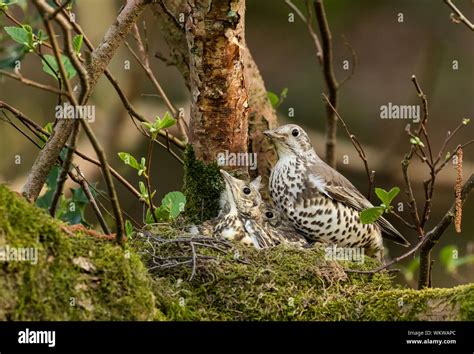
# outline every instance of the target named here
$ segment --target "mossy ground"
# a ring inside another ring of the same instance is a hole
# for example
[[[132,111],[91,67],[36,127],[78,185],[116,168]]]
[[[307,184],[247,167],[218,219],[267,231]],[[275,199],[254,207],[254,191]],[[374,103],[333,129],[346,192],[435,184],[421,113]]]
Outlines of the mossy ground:
[[[194,279],[188,281],[191,269],[188,265],[161,273],[150,272],[145,265],[148,261],[142,254],[145,243],[132,242],[123,247],[117,245],[112,241],[94,238],[83,232],[77,232],[72,237],[63,231],[64,226],[4,187],[0,185],[0,246],[21,247],[38,247],[39,259],[37,266],[26,262],[1,262],[0,267],[0,320],[256,320],[457,320],[461,319],[474,320],[474,284],[448,289],[431,289],[420,291],[393,286],[387,272],[371,276],[344,273],[344,268],[372,269],[377,263],[367,257],[364,264],[344,264],[325,260],[322,249],[317,248],[298,250],[283,246],[261,251],[250,250],[238,247],[223,253],[208,249],[199,251],[214,258],[198,265]],[[168,226],[167,237],[173,237],[174,230]],[[170,246],[165,252],[174,252]]]
[[[38,252],[38,261],[37,265],[23,261],[11,261],[0,264],[0,320],[105,320],[110,319],[135,320],[144,320],[159,319],[160,315],[155,306],[155,297],[151,289],[151,279],[137,254],[112,242],[94,238],[84,233],[77,232],[74,237],[64,233],[61,228],[63,224],[49,217],[44,211],[34,207],[4,186],[0,186],[0,246],[37,248]]]

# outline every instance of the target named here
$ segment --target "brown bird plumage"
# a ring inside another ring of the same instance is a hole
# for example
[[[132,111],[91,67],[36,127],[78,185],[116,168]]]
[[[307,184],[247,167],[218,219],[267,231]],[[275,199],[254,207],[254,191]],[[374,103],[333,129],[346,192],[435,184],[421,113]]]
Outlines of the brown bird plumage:
[[[408,242],[386,219],[380,218],[375,224],[365,225],[360,222],[359,215],[360,211],[373,206],[345,177],[322,161],[314,150],[307,134],[300,126],[289,124],[263,133],[273,140],[277,149],[279,159],[272,171],[270,178],[270,194],[276,206],[292,223],[295,228],[308,239],[328,243],[332,243],[342,247],[363,247],[369,255],[374,255],[382,261],[383,255],[382,233],[386,238],[407,247]]]

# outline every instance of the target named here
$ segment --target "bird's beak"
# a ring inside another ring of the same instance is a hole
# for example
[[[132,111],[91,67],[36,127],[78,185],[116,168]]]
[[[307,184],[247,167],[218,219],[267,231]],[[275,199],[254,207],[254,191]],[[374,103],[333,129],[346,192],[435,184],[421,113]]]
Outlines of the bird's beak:
[[[225,181],[228,181],[226,182],[231,183],[232,177],[231,175],[224,170],[222,169],[220,169],[220,172]]]
[[[271,138],[272,138],[273,134],[273,131],[271,130],[266,130],[262,132],[264,133],[263,134],[268,137]]]
[[[279,140],[283,139],[283,136],[282,136],[274,131],[275,130],[265,130],[263,133],[265,136],[273,140]]]

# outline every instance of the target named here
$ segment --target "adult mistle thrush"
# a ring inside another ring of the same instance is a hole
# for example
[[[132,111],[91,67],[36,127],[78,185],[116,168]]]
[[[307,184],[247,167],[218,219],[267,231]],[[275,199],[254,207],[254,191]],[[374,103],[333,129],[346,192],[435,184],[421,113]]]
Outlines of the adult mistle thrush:
[[[307,134],[301,127],[293,124],[287,124],[272,130],[268,130],[264,132],[275,144],[279,158],[271,173],[269,187],[271,196],[276,206],[292,223],[297,230],[310,240],[335,244],[341,247],[360,247],[364,248],[368,256],[375,256],[383,262],[383,248],[382,235],[393,242],[406,246],[410,244],[385,218],[380,218],[373,224],[362,224],[359,217],[360,211],[373,206],[345,177],[322,161],[314,150]]]

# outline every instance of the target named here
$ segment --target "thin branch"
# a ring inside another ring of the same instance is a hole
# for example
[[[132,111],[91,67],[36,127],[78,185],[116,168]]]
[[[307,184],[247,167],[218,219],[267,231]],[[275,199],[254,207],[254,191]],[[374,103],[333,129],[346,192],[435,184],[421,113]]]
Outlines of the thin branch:
[[[67,0],[57,8],[55,9],[53,13],[49,14],[48,19],[49,21],[55,19],[56,16],[70,4],[72,0]]]
[[[429,218],[435,185],[436,178],[435,167],[431,145],[427,130],[428,116],[428,103],[426,94],[422,90],[414,74],[411,79],[416,89],[418,96],[422,102],[423,113],[423,117],[420,123],[418,131],[418,137],[420,132],[424,135],[425,139],[428,149],[428,157],[424,152],[419,145],[416,145],[423,154],[424,160],[421,160],[427,164],[430,170],[430,179],[425,185],[425,203],[420,221],[420,226],[422,230]]]
[[[323,52],[323,71],[326,85],[329,92],[329,100],[333,107],[337,108],[337,103],[338,97],[337,92],[339,86],[335,77],[332,60],[332,35],[328,23],[322,0],[314,0],[314,7],[318,24],[321,37]],[[336,133],[337,127],[335,114],[332,109],[327,105],[326,143],[326,161],[331,167],[335,167],[336,163],[335,155]]]
[[[89,186],[85,179],[84,175],[78,166],[76,166],[76,171],[77,169],[78,174],[81,178],[80,180],[80,184],[93,209],[96,216],[101,226],[104,233],[108,235],[112,234],[98,206],[94,197],[91,192],[89,188]]]
[[[448,155],[450,156],[447,156],[444,162],[436,169],[435,173],[439,173],[445,166],[450,160],[452,157],[453,156],[457,154],[458,149],[463,148],[463,149],[468,146],[474,143],[474,139],[473,139],[461,145],[459,145],[454,149],[455,150]]]
[[[462,206],[466,200],[474,185],[474,174],[472,174],[463,186],[460,194],[446,214],[443,217],[434,229],[429,232],[424,239],[421,246],[421,250],[425,257],[420,257],[420,273],[418,285],[420,289],[429,286],[430,284],[431,271],[429,255],[431,250],[438,242],[440,238],[450,224],[451,224],[455,217],[456,206]]]
[[[454,12],[455,13],[451,13],[451,18],[454,22],[459,23],[463,23],[472,31],[474,31],[474,24],[466,18],[464,14],[455,6],[451,0],[444,0],[444,1]]]
[[[375,171],[370,171],[368,165],[367,157],[360,143],[354,134],[349,131],[348,127],[345,122],[331,103],[327,95],[323,93],[323,98],[327,104],[332,110],[343,126],[354,147],[358,153],[362,161],[363,161],[368,181],[368,186],[367,199],[370,200],[375,176]]]
[[[183,120],[179,115],[178,111],[166,94],[150,67],[149,61],[145,47],[143,44],[138,28],[136,24],[132,28],[132,33],[137,44],[140,56],[133,50],[127,42],[125,42],[125,45],[144,71],[165,103],[173,117],[177,120],[179,128],[183,137],[185,144],[188,140],[188,129]]]
[[[312,13],[309,0],[305,1],[307,5],[308,9],[308,18],[306,18],[296,5],[293,4],[291,0],[285,0],[285,3],[294,11],[307,27],[308,32],[312,39],[316,50],[316,55],[321,65],[323,64],[323,58],[321,45],[319,39],[317,35],[313,29],[311,21],[311,17]]]
[[[57,181],[56,188],[53,195],[49,208],[50,216],[55,217],[57,205],[62,194],[63,190],[70,168],[73,158],[74,152],[77,142],[80,130],[77,120],[74,125],[73,130],[70,137],[70,147],[67,148],[67,152],[62,165],[61,171],[58,176]]]
[[[104,73],[108,80],[112,85],[119,96],[125,108],[129,113],[133,117],[137,119],[142,122],[150,122],[136,110],[127,98],[117,81],[107,68],[106,70],[105,68]],[[70,22],[70,23],[76,32],[83,35],[83,40],[86,45],[93,53],[95,49],[91,42],[80,26],[77,22]],[[187,144],[176,137],[166,132],[160,131],[159,135],[169,138],[174,145],[183,150]]]
[[[36,123],[24,115],[23,113],[11,106],[0,100],[0,107],[7,110],[12,113],[15,117],[32,131],[38,137],[44,142],[41,138],[41,134],[47,137],[51,135]],[[138,199],[141,199],[140,193],[123,177],[116,170],[109,166],[111,172],[116,179]],[[89,162],[101,168],[101,162],[87,155],[76,149],[75,151],[76,155]],[[71,148],[67,143],[64,147]]]
[[[21,134],[36,146],[40,149],[41,149],[41,146],[35,141],[19,127],[13,122],[9,119],[8,115],[2,110],[2,114],[3,114],[5,118],[0,118],[0,120],[3,120],[10,124],[12,126]]]
[[[10,78],[17,80],[26,85],[29,86],[35,87],[42,90],[51,92],[55,94],[61,95],[66,97],[69,98],[69,94],[66,92],[58,89],[54,87],[42,84],[38,82],[27,79],[21,75],[19,71],[17,71],[18,74],[16,75],[7,71],[1,70],[0,69],[0,74],[4,75]]]
[[[350,270],[350,272],[364,274],[373,274],[384,270],[415,253],[422,248],[431,249],[435,245],[452,221],[454,219],[456,203],[453,203],[451,207],[436,226],[430,231],[410,250],[404,254],[391,260],[391,261],[372,270],[365,271],[355,270]],[[470,177],[463,186],[461,196],[462,203],[465,202],[474,185],[474,175],[471,175]]]
[[[147,170],[144,175],[145,177],[147,189],[148,191],[149,205],[153,220],[158,224],[158,220],[155,213],[155,208],[153,202],[152,190],[150,181],[151,175],[152,158],[153,150],[153,139],[150,139],[149,142],[148,146],[147,161]]]
[[[344,41],[344,45],[348,48],[351,53],[352,61],[351,69],[351,73],[339,83],[339,88],[342,86],[351,79],[355,74],[357,63],[357,55],[354,49],[347,40],[345,36],[342,36]]]
[[[410,223],[406,220],[400,215],[392,210],[389,212],[396,217],[399,220],[406,226],[415,230],[417,229],[415,225]]]
[[[451,132],[449,130],[448,133],[442,145],[435,161],[435,165],[440,161],[445,150],[447,146],[451,140],[460,130],[466,126],[467,125],[462,122]]]

